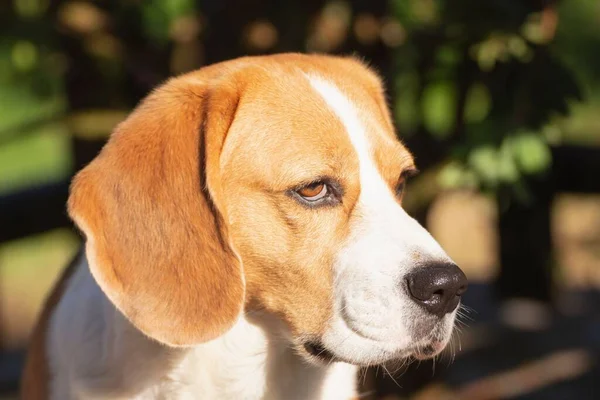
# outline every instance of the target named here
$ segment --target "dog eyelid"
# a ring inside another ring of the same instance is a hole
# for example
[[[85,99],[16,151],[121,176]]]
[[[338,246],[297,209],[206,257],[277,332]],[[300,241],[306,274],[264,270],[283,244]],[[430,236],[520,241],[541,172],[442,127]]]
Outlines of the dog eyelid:
[[[403,193],[406,185],[406,182],[411,178],[415,176],[419,173],[419,170],[413,167],[406,169],[400,174],[400,177],[396,186],[396,194],[401,197]]]
[[[420,171],[415,167],[411,167],[406,169],[400,174],[400,181],[405,181],[416,176]]]

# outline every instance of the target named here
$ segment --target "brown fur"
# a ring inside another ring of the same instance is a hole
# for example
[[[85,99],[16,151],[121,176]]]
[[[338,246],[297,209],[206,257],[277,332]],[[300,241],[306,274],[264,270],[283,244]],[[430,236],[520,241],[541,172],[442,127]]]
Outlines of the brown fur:
[[[151,94],[116,130],[99,156],[75,177],[69,201],[69,213],[87,236],[87,254],[92,274],[106,295],[135,326],[150,337],[170,345],[192,345],[220,336],[235,322],[243,307],[248,311],[267,311],[281,317],[295,339],[321,334],[332,313],[333,259],[347,238],[353,221],[353,209],[360,193],[358,158],[343,126],[301,73],[316,74],[334,82],[357,106],[373,147],[372,152],[381,172],[393,190],[403,169],[412,167],[412,157],[396,139],[380,82],[376,75],[352,58],[288,54],[265,57],[244,58],[214,65],[171,80]],[[290,196],[290,189],[324,176],[341,183],[344,191],[341,206],[309,209]]]

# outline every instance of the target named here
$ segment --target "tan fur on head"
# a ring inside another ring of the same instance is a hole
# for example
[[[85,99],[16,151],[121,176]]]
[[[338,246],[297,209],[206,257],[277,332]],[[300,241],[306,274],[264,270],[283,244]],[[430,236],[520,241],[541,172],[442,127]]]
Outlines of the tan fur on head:
[[[438,354],[449,341],[459,298],[465,287],[458,269],[431,235],[401,208],[406,177],[415,170],[412,156],[396,137],[379,78],[357,59],[316,55],[282,54],[229,60],[170,80],[148,96],[114,132],[99,156],[74,178],[67,209],[86,237],[86,251],[71,277],[67,274],[48,301],[33,338],[23,383],[25,398],[225,398],[350,398],[355,394],[356,368],[411,356],[424,358]],[[439,274],[440,290],[428,305],[419,293],[430,289],[432,272]]]
[[[341,121],[310,85],[309,74],[327,76],[357,104],[372,135],[373,153],[384,177],[393,188],[402,170],[413,161],[406,149],[396,139],[379,78],[355,59],[287,54],[267,57],[245,58],[214,65],[170,81],[150,95],[116,131],[100,155],[74,179],[68,211],[87,237],[87,253],[94,277],[112,302],[144,333],[170,346],[199,343],[220,335],[232,325],[246,303],[246,310],[263,310],[280,317],[295,337],[321,336],[332,314],[333,264],[339,250],[350,234],[354,207],[361,192],[357,154]],[[289,189],[316,177],[331,177],[344,186],[342,206],[321,210],[307,209],[289,196]]]

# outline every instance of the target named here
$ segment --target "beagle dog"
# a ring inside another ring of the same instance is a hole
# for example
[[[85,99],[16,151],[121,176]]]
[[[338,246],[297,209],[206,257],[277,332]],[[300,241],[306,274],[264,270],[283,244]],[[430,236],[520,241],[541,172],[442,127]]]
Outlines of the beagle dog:
[[[427,358],[438,354],[450,340],[459,301],[467,286],[466,278],[430,234],[401,208],[406,178],[416,171],[412,155],[397,139],[379,77],[357,59],[319,55],[283,54],[244,58],[217,64],[171,79],[148,96],[114,132],[100,154],[73,179],[67,211],[86,238],[85,250],[65,273],[47,303],[32,338],[21,390],[25,400],[116,399],[350,399],[357,396],[357,368],[408,357]]]

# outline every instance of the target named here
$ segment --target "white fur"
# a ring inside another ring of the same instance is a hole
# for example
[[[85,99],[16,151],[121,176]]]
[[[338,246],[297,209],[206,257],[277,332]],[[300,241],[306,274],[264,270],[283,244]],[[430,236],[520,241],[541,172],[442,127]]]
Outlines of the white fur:
[[[354,210],[352,233],[338,257],[335,269],[334,317],[323,339],[325,346],[344,359],[361,364],[373,364],[408,355],[430,338],[416,336],[412,331],[424,331],[415,322],[422,317],[432,330],[439,328],[408,296],[402,288],[403,276],[412,269],[420,267],[419,263],[430,261],[451,261],[431,235],[403,210],[394,194],[380,174],[371,154],[369,135],[381,135],[381,132],[366,132],[364,121],[369,115],[362,111],[332,83],[318,76],[308,76],[311,85],[318,92],[345,127],[359,160],[361,190],[358,203]],[[449,338],[453,325],[454,313],[450,313],[441,322],[446,342]]]
[[[350,399],[355,393],[356,367],[341,363],[335,363],[328,366],[315,366],[304,361],[284,342],[269,335],[268,322],[263,323],[260,316],[251,322],[246,318],[241,318],[232,330],[215,340],[192,348],[172,348],[157,343],[136,330],[107,299],[90,274],[87,261],[83,258],[68,283],[68,288],[51,318],[48,339],[51,380],[51,400],[94,399],[133,399],[137,400],[166,399],[192,400],[199,399],[279,399],[283,400],[318,399]]]
[[[51,379],[51,400],[92,399],[131,399],[140,400],[163,399],[217,399],[346,400],[356,395],[356,366],[339,362],[321,366],[310,364],[292,350],[289,341],[273,335],[272,318],[265,315],[242,316],[230,331],[213,341],[190,348],[167,347],[149,339],[131,325],[102,292],[91,275],[87,261],[83,256],[51,318],[47,345]],[[405,213],[380,175],[371,155],[369,136],[379,132],[366,132],[364,120],[367,116],[333,84],[317,76],[308,76],[310,83],[344,125],[359,158],[361,193],[352,218],[352,231],[336,260],[334,275],[334,315],[322,339],[325,346],[341,358],[357,364],[372,364],[411,354],[420,345],[431,339],[427,334],[418,336],[417,331],[442,331],[447,342],[452,327],[455,312],[435,322],[410,300],[401,285],[404,275],[425,260],[450,260],[432,237],[414,220]],[[88,250],[92,250],[93,238],[88,230]],[[94,262],[94,254],[88,251],[89,262]]]

